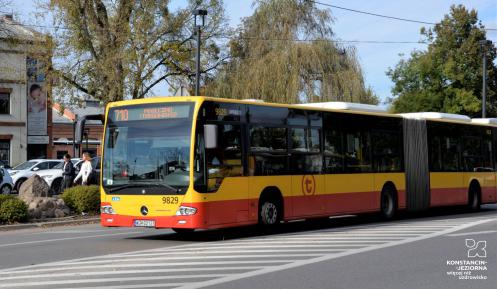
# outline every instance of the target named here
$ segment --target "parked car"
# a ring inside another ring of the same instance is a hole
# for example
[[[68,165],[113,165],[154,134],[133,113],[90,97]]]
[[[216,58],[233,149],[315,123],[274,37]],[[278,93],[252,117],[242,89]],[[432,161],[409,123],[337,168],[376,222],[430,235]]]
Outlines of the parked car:
[[[63,171],[64,163],[62,160],[62,162],[53,167],[52,169],[37,171],[36,174],[43,178],[49,186],[52,191],[54,194],[58,194],[61,192],[61,188],[63,176]],[[78,158],[73,158],[72,157],[71,161],[75,166],[82,159]]]
[[[21,185],[26,180],[34,174],[41,171],[54,168],[54,167],[64,161],[61,160],[53,159],[34,159],[25,162],[14,167],[8,170],[9,173],[12,178],[14,185],[14,190],[18,192]]]
[[[11,177],[6,168],[0,167],[0,193],[3,194],[10,194],[14,185]]]
[[[10,166],[4,161],[0,160],[0,168],[10,169]]]

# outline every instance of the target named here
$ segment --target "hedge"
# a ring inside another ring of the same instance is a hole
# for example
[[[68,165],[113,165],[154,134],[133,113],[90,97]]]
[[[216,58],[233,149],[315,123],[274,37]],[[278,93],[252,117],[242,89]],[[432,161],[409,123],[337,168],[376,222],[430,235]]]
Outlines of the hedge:
[[[7,198],[9,197],[0,197],[0,222],[7,223],[20,222],[24,221],[28,219],[28,206],[21,200],[17,198],[13,197]]]
[[[66,189],[62,194],[62,198],[67,206],[73,210],[78,213],[98,213],[100,208],[100,192],[98,186],[76,186],[71,188]]]
[[[10,195],[6,195],[0,194],[0,207],[2,203],[7,200],[14,199],[14,196]]]

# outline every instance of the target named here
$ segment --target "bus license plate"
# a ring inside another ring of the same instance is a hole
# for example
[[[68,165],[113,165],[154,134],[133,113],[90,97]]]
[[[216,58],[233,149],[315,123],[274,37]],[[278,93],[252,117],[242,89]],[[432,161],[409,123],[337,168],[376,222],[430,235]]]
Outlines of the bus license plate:
[[[155,220],[134,220],[134,226],[137,227],[155,227]]]

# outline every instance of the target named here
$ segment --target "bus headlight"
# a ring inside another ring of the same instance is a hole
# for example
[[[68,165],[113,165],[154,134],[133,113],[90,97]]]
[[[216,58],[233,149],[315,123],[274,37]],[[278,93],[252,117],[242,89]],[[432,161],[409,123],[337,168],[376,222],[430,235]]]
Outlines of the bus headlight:
[[[112,206],[108,205],[106,205],[101,207],[101,212],[104,214],[115,214],[117,213],[113,210]]]
[[[197,210],[197,209],[193,207],[181,206],[177,209],[176,216],[185,216],[192,215],[196,214]]]

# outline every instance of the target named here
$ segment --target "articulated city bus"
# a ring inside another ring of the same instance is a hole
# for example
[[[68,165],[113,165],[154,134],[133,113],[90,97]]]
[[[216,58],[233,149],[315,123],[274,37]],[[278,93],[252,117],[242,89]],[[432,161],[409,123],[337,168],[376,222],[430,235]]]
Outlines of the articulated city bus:
[[[466,205],[475,211],[481,204],[497,202],[496,173],[497,126],[492,119],[471,119],[464,116],[434,113],[423,113],[399,115],[387,113],[374,106],[342,103],[321,103],[302,105],[284,105],[245,100],[233,100],[202,97],[169,97],[122,101],[109,104],[106,110],[101,181],[101,223],[105,226],[172,228],[179,232],[254,224],[272,225],[290,220],[379,211],[385,219],[392,218],[398,210],[417,211],[439,206]]]

